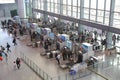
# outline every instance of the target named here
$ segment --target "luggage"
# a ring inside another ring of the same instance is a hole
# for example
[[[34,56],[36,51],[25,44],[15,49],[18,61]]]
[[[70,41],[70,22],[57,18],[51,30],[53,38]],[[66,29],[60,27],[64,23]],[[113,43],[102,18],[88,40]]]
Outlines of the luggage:
[[[72,70],[71,69],[69,74],[72,75],[76,75],[76,71]]]

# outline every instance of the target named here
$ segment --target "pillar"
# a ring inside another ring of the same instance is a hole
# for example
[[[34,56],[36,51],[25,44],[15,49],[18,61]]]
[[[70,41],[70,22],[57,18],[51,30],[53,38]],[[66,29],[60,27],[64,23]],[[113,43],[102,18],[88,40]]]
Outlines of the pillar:
[[[47,0],[44,0],[43,3],[44,3],[43,8],[44,6],[44,11],[47,11]],[[44,14],[43,13],[44,21],[48,21],[48,15]]]
[[[18,9],[18,16],[21,18],[25,18],[26,16],[25,4],[25,0],[16,0],[17,5]]]
[[[63,5],[63,0],[60,0],[60,14],[63,14],[63,6],[62,3]]]
[[[113,26],[113,21],[114,15],[113,11],[114,13],[115,4],[115,0],[111,0],[110,9],[109,22],[109,26]],[[109,27],[108,30],[106,37],[107,41],[107,47],[108,49],[112,47],[113,43],[112,37],[113,35],[113,33],[109,32]],[[111,42],[112,42],[112,43],[111,44]]]
[[[84,5],[84,0],[80,0],[80,6],[81,4],[80,9],[80,19],[83,19],[84,17],[84,7],[83,9]],[[84,25],[80,24],[78,24],[79,28],[79,32],[78,30],[79,33],[83,32],[84,28]]]

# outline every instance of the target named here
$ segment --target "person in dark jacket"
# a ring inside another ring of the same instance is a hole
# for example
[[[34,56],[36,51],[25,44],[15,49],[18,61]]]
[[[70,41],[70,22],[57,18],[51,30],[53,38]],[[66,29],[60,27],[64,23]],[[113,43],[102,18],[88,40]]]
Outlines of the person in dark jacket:
[[[17,57],[16,62],[17,68],[19,69],[21,65],[20,64],[21,60],[20,62],[20,58]]]
[[[9,50],[10,46],[7,42],[7,44],[6,49],[7,47],[7,52],[11,52],[10,48]]]
[[[14,46],[17,45],[16,40],[16,38],[13,38],[13,42]]]

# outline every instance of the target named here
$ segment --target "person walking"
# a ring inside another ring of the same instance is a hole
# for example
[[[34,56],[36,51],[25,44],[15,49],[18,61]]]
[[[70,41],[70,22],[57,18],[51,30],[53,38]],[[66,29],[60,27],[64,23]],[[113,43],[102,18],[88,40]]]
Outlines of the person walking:
[[[16,40],[16,38],[13,38],[13,42],[14,46],[17,45]]]
[[[14,31],[14,37],[17,37],[17,32],[15,28]]]
[[[5,54],[5,58],[7,65],[8,63],[8,57],[7,53],[3,53]]]
[[[0,48],[1,46],[1,50],[3,53],[5,49],[1,44]]]
[[[13,69],[16,70],[16,62],[14,60],[13,65]]]
[[[2,51],[0,49],[0,61],[2,61],[3,60],[2,55]]]
[[[4,20],[4,24],[6,28],[7,20]]]
[[[4,21],[1,21],[2,26],[4,29]]]
[[[60,53],[58,54],[56,54],[56,59],[59,65],[60,65]]]
[[[17,68],[19,69],[21,65],[20,64],[21,60],[20,62],[20,58],[17,57],[16,62]]]
[[[7,42],[7,44],[6,49],[7,47],[7,52],[11,52],[10,48],[9,50],[10,46]]]

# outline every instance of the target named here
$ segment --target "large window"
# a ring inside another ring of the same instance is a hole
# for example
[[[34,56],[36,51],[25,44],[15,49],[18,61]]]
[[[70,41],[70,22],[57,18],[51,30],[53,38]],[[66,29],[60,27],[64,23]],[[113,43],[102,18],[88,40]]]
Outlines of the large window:
[[[47,11],[59,14],[60,12],[64,14],[62,15],[66,15],[71,17],[80,18],[81,15],[85,17],[82,17],[86,20],[90,20],[95,22],[103,24],[104,23],[105,25],[109,25],[109,23],[110,19],[109,21],[110,10],[111,0],[83,0],[84,4],[83,2],[83,5],[81,5],[81,0],[47,0],[46,4],[45,2],[44,4],[44,0],[33,0],[33,6],[31,7],[38,9],[44,10],[44,8],[48,9],[47,10]],[[120,0],[115,0],[115,10],[113,11],[114,15],[114,16],[113,20],[114,18],[113,26],[115,27],[119,27],[120,25]],[[82,7],[83,11],[82,9],[83,12],[80,12],[81,6],[84,6]],[[29,6],[29,4],[25,4],[28,6]],[[45,7],[46,6],[47,6],[47,8]],[[0,0],[2,1],[4,0]],[[7,0],[9,1],[11,0]],[[28,10],[27,12],[29,12]]]
[[[73,6],[77,6],[77,0],[73,0]],[[80,1],[81,0],[79,0],[79,1]]]
[[[96,9],[96,0],[91,0],[91,8],[92,8]]]
[[[96,10],[95,9],[91,9],[90,20],[95,21],[96,14]]]
[[[41,0],[38,0],[38,9],[41,9]]]
[[[41,10],[44,10],[44,0],[41,0]]]
[[[120,0],[115,0],[115,11],[120,11]]]
[[[84,0],[84,7],[87,7],[88,9],[89,5],[89,0]]]
[[[63,15],[66,15],[67,10],[67,6],[65,5],[63,5]]]
[[[80,7],[80,0],[78,0],[78,7]]]
[[[63,4],[65,4],[66,6],[67,2],[66,4],[67,0],[63,0]]]
[[[54,12],[54,3],[51,2],[51,12]]]
[[[71,16],[71,11],[68,10],[68,16]]]
[[[106,10],[109,10],[110,12],[110,4],[111,0],[106,0]]]
[[[77,17],[79,20],[80,16],[80,0],[78,0],[78,5],[77,10],[78,8],[78,13]]]
[[[71,2],[71,0],[68,0],[68,5],[72,5]]]
[[[89,9],[88,8],[84,8],[84,17],[85,19],[89,19]]]
[[[105,25],[109,25],[109,13],[111,12],[106,11],[105,14]]]
[[[51,8],[50,4],[51,5],[49,1],[47,4],[47,11],[50,11],[50,6]]]
[[[104,10],[104,4],[105,0],[98,0],[98,9],[100,9]]]
[[[73,17],[76,18],[77,17],[77,13],[73,11]]]
[[[103,11],[101,10],[98,11],[97,22],[103,23]]]
[[[78,3],[77,5],[78,1],[77,3],[78,0],[73,0],[72,13],[73,14],[72,17],[76,18],[77,17],[77,13]]]
[[[73,7],[73,12],[77,12],[77,7]]]
[[[38,0],[35,0],[35,7],[37,10],[38,6]]]
[[[114,21],[113,26],[117,28],[120,28],[120,3],[119,5],[120,1],[120,0],[115,0],[115,4],[114,17]]]
[[[55,6],[55,13],[58,13],[58,4],[54,4]]]

